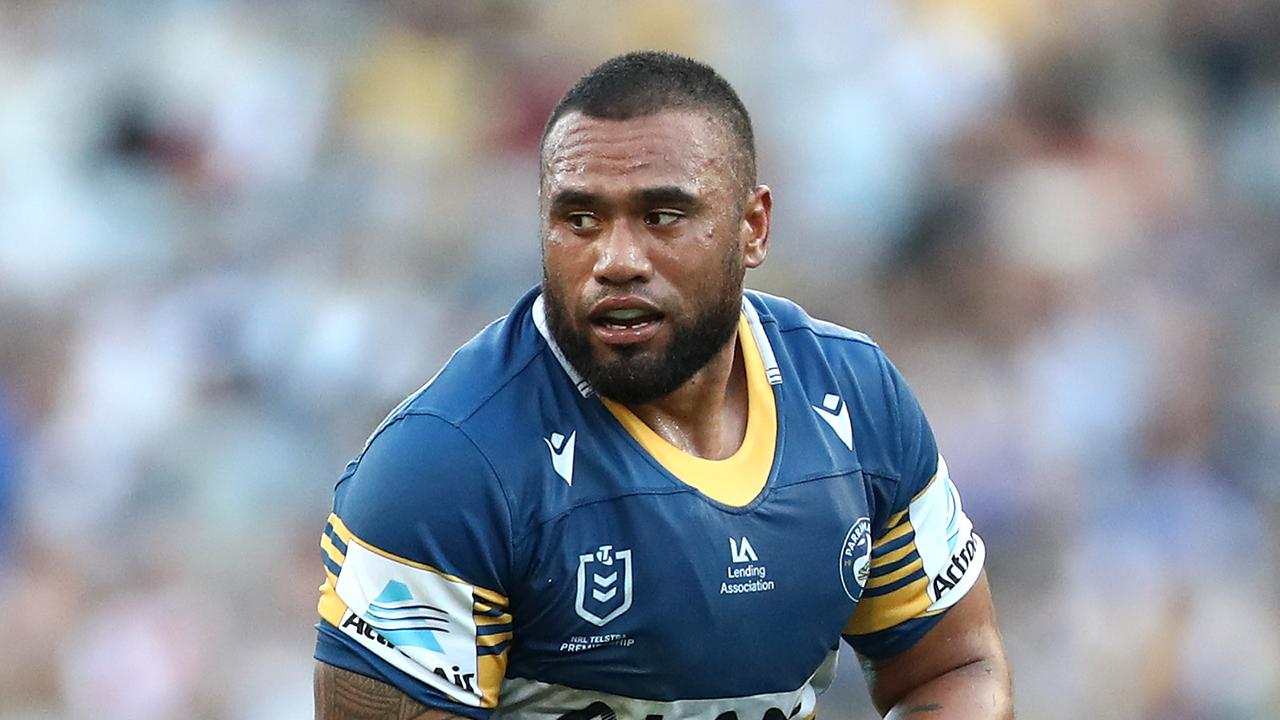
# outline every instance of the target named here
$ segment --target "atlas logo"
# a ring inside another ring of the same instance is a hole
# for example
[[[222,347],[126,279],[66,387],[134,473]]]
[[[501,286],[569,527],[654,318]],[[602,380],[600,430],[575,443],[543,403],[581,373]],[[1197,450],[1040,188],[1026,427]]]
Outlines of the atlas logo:
[[[598,626],[603,626],[626,612],[632,605],[632,551],[628,549],[615,551],[612,545],[601,545],[595,552],[580,555],[577,576],[577,587],[575,609],[580,617]]]
[[[858,600],[869,576],[872,545],[871,540],[871,527],[869,518],[861,517],[851,526],[842,545],[839,561],[840,578],[847,596],[852,600]]]

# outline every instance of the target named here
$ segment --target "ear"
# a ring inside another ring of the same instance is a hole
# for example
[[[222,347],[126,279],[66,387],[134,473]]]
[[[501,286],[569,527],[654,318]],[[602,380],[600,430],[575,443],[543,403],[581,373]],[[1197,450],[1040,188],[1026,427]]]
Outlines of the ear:
[[[771,221],[772,199],[770,187],[764,185],[758,185],[751,190],[745,208],[740,237],[742,241],[744,264],[746,268],[755,268],[763,263],[767,254],[769,233]]]

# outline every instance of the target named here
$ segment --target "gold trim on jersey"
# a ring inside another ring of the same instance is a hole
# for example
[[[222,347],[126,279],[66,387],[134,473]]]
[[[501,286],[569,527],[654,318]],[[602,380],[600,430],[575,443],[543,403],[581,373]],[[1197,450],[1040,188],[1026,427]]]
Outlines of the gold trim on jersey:
[[[916,550],[914,537],[899,548],[877,555],[878,550],[914,532],[907,508],[892,515],[886,525],[887,529],[873,544],[873,556],[870,563],[870,577],[852,616],[843,631],[844,635],[864,635],[885,630],[912,619],[937,614],[927,611],[932,602],[927,592],[928,576],[923,574],[915,580],[884,594],[872,594],[868,591],[889,586],[920,572],[924,563]],[[883,574],[877,574],[877,570],[899,563],[910,558],[902,567]],[[936,472],[926,488],[938,478]]]
[[[337,578],[331,572],[325,569],[326,581],[319,587],[320,593],[317,609],[320,617],[334,627],[340,627],[344,615],[347,610],[347,605],[336,595],[336,586]]]
[[[867,589],[883,587],[891,584],[909,576],[923,567],[923,562],[921,558],[917,556],[913,560],[902,567],[880,576],[870,578],[866,585]]]
[[[511,627],[513,619],[508,610],[508,601],[506,597],[494,591],[479,587],[466,580],[441,571],[428,565],[409,560],[375,547],[355,536],[335,513],[328,517],[328,526],[342,543],[349,545],[355,543],[381,556],[414,568],[425,570],[471,587],[473,592],[473,618],[476,629],[475,645],[477,650],[508,645],[491,654],[477,654],[476,663],[482,708],[494,708],[497,704],[500,685],[505,675],[510,642],[513,638]],[[319,587],[320,595],[317,610],[322,619],[334,627],[340,627],[349,608],[336,592],[338,577],[326,565],[324,583]],[[326,556],[341,569],[347,558],[326,532],[321,535],[319,545]],[[480,635],[480,628],[493,628],[505,625],[507,629]]]
[[[500,699],[500,687],[505,675],[509,651],[505,650],[501,654],[491,655],[479,655],[476,663],[478,676],[477,681],[478,687],[481,693],[481,707],[492,709],[496,707]]]
[[[656,460],[675,477],[713,499],[726,505],[741,507],[753,501],[763,489],[771,471],[776,448],[777,432],[776,402],[759,348],[744,314],[739,320],[738,339],[742,352],[747,382],[748,404],[747,426],[741,446],[732,456],[721,460],[711,460],[691,455],[673,445],[650,428],[625,406],[601,397],[601,401],[631,436]]]

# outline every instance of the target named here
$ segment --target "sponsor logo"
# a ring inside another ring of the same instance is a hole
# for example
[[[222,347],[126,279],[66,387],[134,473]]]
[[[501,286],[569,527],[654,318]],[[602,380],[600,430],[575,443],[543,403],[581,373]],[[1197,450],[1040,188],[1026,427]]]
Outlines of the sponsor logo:
[[[968,541],[956,552],[951,555],[951,559],[942,572],[933,579],[929,587],[929,593],[931,600],[937,602],[948,592],[961,585],[969,568],[979,556],[980,545],[981,541],[976,534],[970,534]]]
[[[928,579],[926,593],[933,602],[927,610],[934,611],[948,608],[963,597],[976,581],[985,558],[983,542],[974,532],[972,523],[963,510],[959,493],[951,479],[945,460],[938,455],[936,477],[924,491],[909,504],[910,521],[916,533],[913,541]]]
[[[406,674],[466,705],[479,706],[482,700],[476,657],[476,629],[474,623],[474,587],[424,568],[414,567],[384,556],[358,542],[351,542],[335,590],[347,608],[338,628],[367,650]]]
[[[561,643],[559,650],[563,652],[580,652],[593,649],[612,646],[617,647],[630,647],[635,644],[635,639],[629,637],[624,633],[616,633],[612,634],[598,635],[571,636],[568,641]]]
[[[742,536],[740,543],[736,541],[731,537],[729,539],[732,561],[735,563],[758,562],[758,557],[746,536]]]
[[[567,437],[559,433],[553,433],[548,437],[544,439],[550,453],[553,470],[568,484],[572,486],[574,453],[576,438],[576,430]]]
[[[341,629],[345,632],[368,639],[384,647],[395,649],[396,645],[375,629],[373,625],[354,613],[349,611],[341,625]],[[462,672],[458,665],[453,665],[449,671],[442,667],[428,668],[432,673],[461,690],[471,693],[477,693],[474,683],[475,673]]]
[[[425,648],[440,653],[445,652],[435,636],[435,632],[449,633],[447,615],[441,608],[421,602],[414,598],[408,586],[394,579],[388,581],[378,596],[371,601],[363,614],[363,618],[394,646]]]
[[[746,536],[742,536],[740,540],[729,538],[732,563],[726,567],[726,581],[721,581],[720,594],[724,595],[772,591],[776,587],[776,583],[768,578],[767,566],[759,561],[759,557]]]
[[[824,398],[821,406],[815,405],[811,406],[815,413],[833,429],[841,441],[848,449],[852,451],[852,429],[847,407],[838,395],[827,393]]]
[[[577,576],[577,587],[575,610],[580,617],[598,626],[603,626],[626,612],[632,606],[632,551],[628,549],[615,551],[612,545],[601,545],[595,552],[580,555]]]
[[[846,535],[840,551],[839,564],[840,576],[843,588],[850,599],[857,602],[869,576],[872,544],[871,539],[871,526],[869,518],[861,517],[853,523]]]
[[[353,613],[348,612],[346,618],[341,625],[341,629],[347,632],[362,636],[368,639],[376,642],[385,647],[391,648],[395,647],[381,635],[375,631],[373,627],[363,619]]]

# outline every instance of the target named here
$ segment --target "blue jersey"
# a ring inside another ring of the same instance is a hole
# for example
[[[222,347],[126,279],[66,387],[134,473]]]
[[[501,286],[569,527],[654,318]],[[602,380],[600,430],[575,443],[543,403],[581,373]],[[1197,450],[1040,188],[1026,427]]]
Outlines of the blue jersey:
[[[748,377],[748,421],[742,448],[727,460],[693,458],[670,445],[623,407],[598,397],[565,360],[548,332],[537,291],[459,350],[444,368],[383,421],[336,485],[333,511],[320,541],[327,579],[320,591],[317,660],[392,684],[423,704],[470,717],[776,720],[809,716],[832,677],[841,636],[865,657],[888,658],[911,646],[975,583],[985,551],[964,512],[921,409],[901,376],[867,336],[812,318],[787,300],[748,291],[737,335]]]

